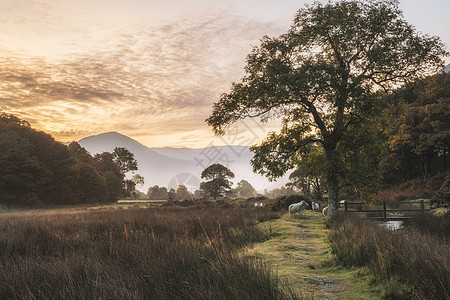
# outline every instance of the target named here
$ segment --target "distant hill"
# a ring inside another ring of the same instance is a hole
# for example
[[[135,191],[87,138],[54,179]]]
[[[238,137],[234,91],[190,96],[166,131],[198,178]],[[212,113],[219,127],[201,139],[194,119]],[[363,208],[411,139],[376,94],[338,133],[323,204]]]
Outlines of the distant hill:
[[[450,64],[448,64],[443,70],[438,73],[446,73],[450,72]]]
[[[146,192],[150,186],[158,185],[176,189],[179,184],[184,184],[192,191],[198,188],[201,181],[200,176],[201,172],[209,165],[215,163],[220,163],[226,166],[232,170],[236,176],[231,182],[236,183],[243,179],[249,181],[260,193],[266,188],[271,189],[284,185],[287,181],[286,176],[275,183],[269,181],[263,176],[253,173],[250,163],[253,154],[248,147],[242,146],[213,146],[199,149],[166,147],[162,148],[149,148],[134,140],[126,136],[116,132],[109,132],[81,139],[78,143],[92,154],[100,153],[105,151],[112,152],[115,147],[122,147],[126,148],[134,154],[138,164],[138,169],[137,173],[145,177],[145,185],[139,190]]]

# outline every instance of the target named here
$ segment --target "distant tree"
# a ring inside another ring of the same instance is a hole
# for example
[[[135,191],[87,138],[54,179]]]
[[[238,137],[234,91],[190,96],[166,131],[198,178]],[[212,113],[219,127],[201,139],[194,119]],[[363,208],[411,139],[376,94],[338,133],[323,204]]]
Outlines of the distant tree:
[[[293,190],[293,189],[282,186],[283,187],[272,189],[274,190],[267,191],[266,190],[265,195],[273,197],[276,197],[288,195],[293,195],[297,193]]]
[[[176,192],[172,187],[168,192],[168,199],[169,201],[173,201],[176,200]]]
[[[189,191],[185,185],[179,185],[176,192],[176,199],[179,200],[189,200],[193,198],[193,196],[191,192],[189,192]]]
[[[139,174],[135,174],[137,175],[133,175],[132,179],[133,181],[136,185],[137,186],[143,186],[145,182],[145,181],[144,177]]]
[[[77,172],[76,180],[75,182],[77,186],[78,200],[83,203],[92,203],[105,202],[108,198],[108,192],[106,178],[100,174],[94,166],[90,164],[86,163],[79,163],[76,168]]]
[[[213,164],[206,168],[201,174],[201,179],[205,179],[209,180],[201,183],[200,188],[204,191],[206,195],[213,197],[215,199],[223,195],[231,189],[232,182],[229,181],[228,178],[234,178],[234,174],[231,170],[220,164]]]
[[[74,141],[70,143],[68,147],[70,152],[75,158],[81,162],[85,163],[92,164],[94,163],[93,158],[88,151],[76,142],[74,142]]]
[[[146,199],[147,197],[147,195],[146,194],[142,192],[137,190],[136,192],[135,190],[135,198],[138,199]]]
[[[140,193],[139,192],[137,189],[137,186],[141,186],[144,185],[144,177],[138,174],[134,175],[133,175],[131,179],[129,179],[125,180],[125,195],[129,197],[132,197],[137,198]]]
[[[114,150],[113,154],[113,158],[116,163],[119,167],[122,174],[124,174],[131,171],[134,171],[138,170],[138,166],[137,162],[134,157],[134,156],[135,155],[125,148],[121,147],[116,147]]]
[[[108,152],[104,152],[95,155],[94,158],[96,168],[104,175],[106,180],[108,192],[111,199],[116,199],[124,196],[125,192],[124,187],[124,175],[121,171],[119,166],[114,160],[113,154]]]
[[[96,154],[94,157],[96,168],[100,171],[104,173],[108,171],[112,172],[113,173],[118,177],[122,179],[123,179],[124,176],[118,164],[115,162],[113,153],[107,152],[103,152],[99,154]]]
[[[439,38],[421,34],[403,19],[397,0],[361,1],[316,2],[299,10],[289,31],[277,38],[263,37],[260,47],[255,47],[247,59],[246,74],[241,83],[233,83],[231,92],[222,95],[220,100],[214,105],[212,115],[206,120],[216,134],[224,134],[227,125],[247,117],[257,117],[264,121],[277,118],[282,119],[282,130],[278,133],[270,133],[266,140],[250,149],[255,153],[252,163],[254,170],[273,179],[281,176],[294,167],[305,146],[318,143],[323,147],[326,171],[325,176],[328,187],[329,201],[329,216],[338,213],[339,192],[343,184],[341,177],[344,165],[344,157],[351,148],[343,146],[342,140],[350,141],[362,121],[373,114],[379,100],[380,91],[387,92],[406,82],[442,68],[443,62],[442,57],[448,54]],[[370,184],[370,177],[360,176],[357,183],[361,188],[363,179],[367,178]]]
[[[108,189],[112,195],[118,195],[117,190],[118,178],[120,179],[122,191],[121,196],[131,197],[136,189],[136,185],[143,184],[144,178],[138,174],[134,177],[130,179],[125,179],[125,173],[138,170],[137,162],[134,158],[134,154],[125,148],[120,147],[116,147],[113,153],[105,152],[95,155],[94,158],[97,169],[104,174],[107,180]],[[110,173],[106,177],[106,172]]]
[[[123,191],[123,182],[121,177],[117,176],[117,174],[110,170],[107,170],[104,174],[106,180],[109,197],[111,199],[116,199],[120,198],[124,196]]]
[[[257,191],[256,190],[249,182],[245,180],[242,180],[237,183],[237,187],[235,189],[238,195],[238,197],[247,198],[254,197],[257,195]]]
[[[193,196],[195,197],[193,198],[199,199],[203,199],[205,196],[205,192],[203,190],[199,189],[197,190],[195,190]]]
[[[157,200],[164,200],[168,199],[168,192],[166,187],[160,187],[157,185],[154,186],[149,188],[147,193],[147,197],[150,199]]]

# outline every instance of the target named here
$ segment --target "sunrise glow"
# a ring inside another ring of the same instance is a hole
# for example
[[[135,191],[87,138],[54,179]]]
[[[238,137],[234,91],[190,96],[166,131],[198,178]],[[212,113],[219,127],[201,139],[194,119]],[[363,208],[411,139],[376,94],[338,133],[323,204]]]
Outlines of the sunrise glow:
[[[211,112],[212,104],[217,101],[221,93],[228,91],[233,81],[239,81],[244,74],[245,57],[264,35],[275,36],[283,33],[288,29],[296,10],[311,1],[210,1],[206,0],[184,1],[105,1],[30,1],[26,0],[10,1],[0,0],[0,8],[3,13],[0,22],[0,109],[29,121],[33,127],[48,132],[61,141],[69,141],[104,132],[117,131],[135,138],[148,146],[205,147],[213,140],[217,144],[223,143],[223,139],[215,137],[204,121]],[[400,0],[406,19],[423,32],[440,37],[444,43],[450,44],[449,21],[447,14],[450,10],[450,2],[435,0],[425,2]],[[273,129],[274,124],[264,124],[266,132]],[[259,138],[265,137],[261,131]]]

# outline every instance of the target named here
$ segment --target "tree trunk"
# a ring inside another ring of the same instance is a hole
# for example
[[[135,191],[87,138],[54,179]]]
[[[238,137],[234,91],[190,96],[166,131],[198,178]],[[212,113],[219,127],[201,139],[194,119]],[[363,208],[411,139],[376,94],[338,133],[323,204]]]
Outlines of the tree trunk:
[[[338,168],[337,163],[338,165],[338,160],[336,152],[337,143],[331,143],[324,147],[324,148],[329,167],[327,175],[328,189],[329,198],[328,201],[328,216],[337,215],[339,207],[339,202],[338,198],[339,194],[339,185]]]
[[[327,178],[328,184],[329,193],[328,206],[328,216],[336,215],[338,213],[339,205],[339,198],[338,200],[339,192],[339,184],[338,177],[334,174],[329,174]]]

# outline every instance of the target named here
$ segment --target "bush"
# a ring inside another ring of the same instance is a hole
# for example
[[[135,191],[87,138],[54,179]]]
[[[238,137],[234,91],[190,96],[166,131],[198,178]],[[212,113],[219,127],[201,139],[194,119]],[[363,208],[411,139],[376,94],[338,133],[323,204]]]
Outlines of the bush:
[[[432,208],[438,208],[440,207],[449,208],[450,204],[450,192],[444,192],[438,191],[435,196],[431,199],[430,204]]]
[[[300,201],[304,201],[308,203],[310,208],[311,208],[311,200],[310,200],[306,197],[302,195],[289,195],[287,196],[283,196],[269,200],[269,206],[272,211],[284,211],[288,209],[289,205],[300,202]]]
[[[404,287],[401,294],[409,293],[408,298],[430,299],[430,295],[434,299],[449,299],[450,295],[450,255],[448,242],[429,234],[419,232],[415,230],[393,231],[382,227],[377,223],[354,215],[341,214],[331,219],[329,238],[331,242],[333,253],[339,262],[348,267],[356,266],[361,267],[366,266],[381,280],[389,281],[398,280]],[[395,297],[395,295],[384,295],[388,297]]]

